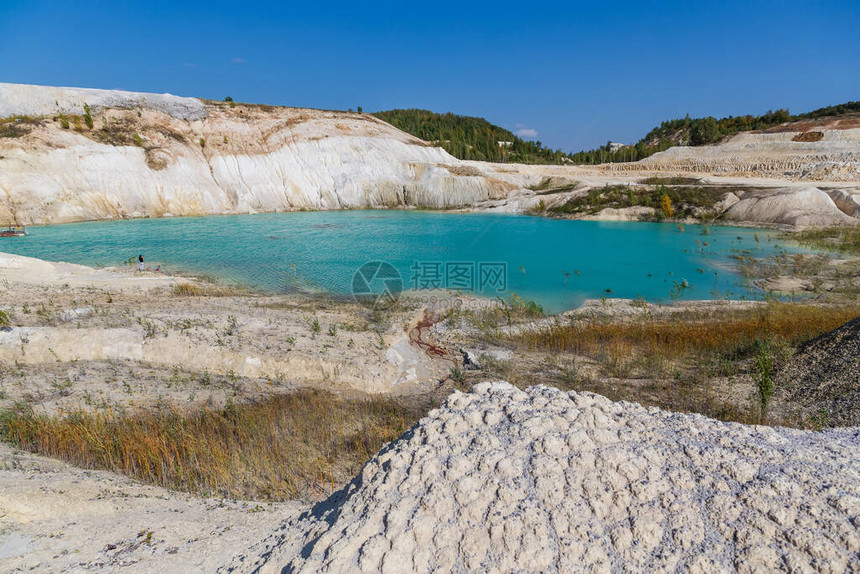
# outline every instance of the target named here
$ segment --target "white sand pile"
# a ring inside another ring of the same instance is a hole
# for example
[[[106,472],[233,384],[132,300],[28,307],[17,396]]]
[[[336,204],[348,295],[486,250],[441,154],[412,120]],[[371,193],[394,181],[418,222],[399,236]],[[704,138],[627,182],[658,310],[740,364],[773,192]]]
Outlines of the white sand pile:
[[[844,429],[818,433],[721,423],[696,415],[673,414],[628,403],[615,403],[596,395],[536,387],[523,392],[505,383],[481,384],[470,394],[457,394],[371,460],[351,484],[251,551],[257,558],[237,558],[232,568],[267,572],[438,571],[742,571],[779,570],[839,572],[860,570],[860,430]]]

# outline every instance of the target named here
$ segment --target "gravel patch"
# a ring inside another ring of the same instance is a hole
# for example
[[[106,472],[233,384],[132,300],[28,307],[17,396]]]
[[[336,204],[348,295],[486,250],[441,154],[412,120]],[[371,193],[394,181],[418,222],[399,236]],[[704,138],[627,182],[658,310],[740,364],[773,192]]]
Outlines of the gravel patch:
[[[834,330],[804,344],[778,374],[781,399],[789,405],[804,405],[813,415],[817,415],[825,426],[860,426],[860,317]]]

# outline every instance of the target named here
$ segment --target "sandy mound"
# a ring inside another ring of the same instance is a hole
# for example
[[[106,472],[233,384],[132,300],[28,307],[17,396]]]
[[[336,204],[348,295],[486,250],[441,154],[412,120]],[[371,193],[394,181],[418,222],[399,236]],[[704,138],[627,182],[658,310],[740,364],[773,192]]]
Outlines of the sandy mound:
[[[372,459],[352,483],[253,550],[259,557],[234,561],[236,569],[260,568],[265,572],[418,571],[646,571],[797,570],[842,571],[860,569],[860,435],[855,428],[818,433],[721,423],[696,415],[673,414],[584,393],[566,393],[541,386],[522,392],[506,383],[480,384],[471,394],[457,394]]]
[[[725,212],[724,217],[729,220],[740,221],[755,221],[780,224],[786,224],[804,227],[842,224],[847,225],[855,224],[856,220],[840,210],[832,198],[826,193],[815,187],[808,187],[800,189],[789,188],[773,192],[752,194],[735,203]]]
[[[784,390],[782,399],[791,404],[809,405],[822,419],[822,423],[827,426],[860,426],[860,317],[805,344],[779,372],[780,387]]]

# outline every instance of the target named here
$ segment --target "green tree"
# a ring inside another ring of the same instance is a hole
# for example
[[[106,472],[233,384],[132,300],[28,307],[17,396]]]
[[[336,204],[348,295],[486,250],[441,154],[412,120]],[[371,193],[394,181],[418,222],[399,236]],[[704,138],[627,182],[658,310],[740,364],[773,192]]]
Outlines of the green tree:
[[[702,119],[694,120],[691,126],[690,140],[693,146],[703,145],[714,142],[720,139],[721,135],[720,129],[716,119],[710,116]]]

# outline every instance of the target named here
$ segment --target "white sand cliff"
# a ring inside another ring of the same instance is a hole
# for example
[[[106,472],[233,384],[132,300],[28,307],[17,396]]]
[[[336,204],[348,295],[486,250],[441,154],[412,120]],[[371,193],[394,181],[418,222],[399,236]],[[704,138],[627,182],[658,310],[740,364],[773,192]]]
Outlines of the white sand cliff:
[[[635,185],[641,178],[656,174],[693,174],[731,185],[742,204],[728,213],[724,204],[719,211],[735,222],[801,226],[857,223],[860,206],[860,127],[840,120],[814,128],[822,130],[821,141],[794,141],[802,127],[787,126],[782,133],[741,133],[716,146],[675,147],[640,162],[589,167],[499,164],[463,161],[368,114],[218,102],[169,95],[0,83],[0,118],[12,118],[18,137],[0,138],[0,223],[15,221],[31,224],[101,219],[378,207],[470,208],[525,212],[542,202],[551,206],[592,188],[618,184]],[[756,208],[748,204],[749,187],[757,188],[751,197],[777,195],[776,199]],[[548,177],[563,182],[564,192],[536,191]],[[604,219],[636,219],[644,213],[635,211],[599,214]],[[92,111],[93,128],[81,123],[86,103]],[[66,130],[60,113],[71,122]]]
[[[451,207],[498,197],[517,187],[504,173],[488,177],[476,168],[467,168],[450,155],[365,114],[219,103],[173,96],[0,84],[0,118],[24,114],[47,119],[27,135],[0,144],[0,220],[12,214],[24,222],[38,223],[107,218],[397,206]],[[57,118],[59,113],[83,114],[83,104],[88,102],[93,111],[94,129],[63,129]]]

